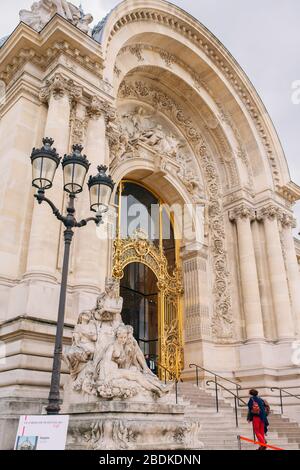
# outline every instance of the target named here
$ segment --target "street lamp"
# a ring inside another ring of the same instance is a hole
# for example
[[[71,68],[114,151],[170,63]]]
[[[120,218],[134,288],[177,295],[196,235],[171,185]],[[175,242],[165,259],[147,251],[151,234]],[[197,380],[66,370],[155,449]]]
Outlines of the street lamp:
[[[90,210],[100,214],[104,213],[108,211],[108,206],[111,195],[114,187],[114,183],[111,178],[110,175],[106,175],[107,167],[103,165],[97,167],[99,173],[95,176],[90,176],[88,183],[89,190],[90,194]]]
[[[53,139],[46,137],[43,141],[43,147],[39,149],[33,149],[31,154],[32,170],[32,185],[38,189],[35,197],[39,204],[46,202],[51,208],[56,218],[62,222],[65,227],[64,236],[64,253],[59,303],[58,314],[51,382],[47,409],[47,414],[58,414],[60,410],[60,379],[63,341],[63,334],[68,273],[70,248],[74,232],[72,228],[78,228],[86,226],[88,222],[93,221],[98,225],[102,222],[102,213],[107,212],[109,202],[114,186],[112,178],[106,174],[107,167],[99,166],[97,175],[89,179],[88,185],[90,193],[90,210],[96,212],[95,217],[90,217],[77,222],[75,215],[74,201],[78,193],[82,192],[85,179],[90,166],[86,156],[81,154],[83,147],[77,144],[72,147],[73,152],[69,155],[65,155],[62,161],[53,145]],[[60,161],[63,167],[64,189],[69,198],[66,216],[62,215],[50,199],[45,196],[45,190],[50,189],[53,183],[54,177]]]

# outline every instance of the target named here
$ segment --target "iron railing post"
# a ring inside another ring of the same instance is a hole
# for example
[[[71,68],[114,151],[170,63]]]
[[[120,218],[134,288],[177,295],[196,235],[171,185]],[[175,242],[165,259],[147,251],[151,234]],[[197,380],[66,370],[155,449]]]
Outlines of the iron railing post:
[[[196,366],[196,382],[198,388],[199,386],[199,381],[198,370],[198,366]]]
[[[238,443],[238,450],[242,450],[241,442],[241,438],[239,434],[237,437]]]
[[[240,385],[236,384],[236,393],[238,400],[237,405],[238,407],[240,402],[239,395],[239,386]]]
[[[219,408],[218,395],[218,389],[217,376],[215,376],[215,386],[216,402],[216,407],[217,413],[219,412]]]
[[[279,389],[280,393],[280,401],[281,413],[283,416],[283,399],[282,394],[282,390],[281,388]]]
[[[236,423],[236,427],[238,427],[238,419],[237,404],[237,398],[238,397],[234,396],[235,412]]]

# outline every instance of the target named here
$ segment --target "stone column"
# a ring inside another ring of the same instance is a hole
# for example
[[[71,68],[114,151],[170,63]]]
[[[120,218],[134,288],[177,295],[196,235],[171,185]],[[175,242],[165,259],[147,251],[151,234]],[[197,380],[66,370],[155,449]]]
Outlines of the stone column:
[[[255,214],[253,210],[244,204],[230,211],[229,218],[236,223],[237,231],[239,261],[242,289],[243,302],[245,318],[245,322],[246,336],[247,340],[255,340],[264,338],[264,333],[262,315],[260,296],[254,248],[251,227],[251,220],[254,220]]]
[[[271,204],[258,211],[257,216],[257,220],[263,220],[264,224],[266,244],[266,249],[268,261],[270,281],[271,285],[273,301],[273,305],[276,321],[278,339],[281,340],[291,339],[294,335],[293,321],[287,279],[287,274],[285,266],[279,232],[278,219],[280,215],[280,209],[274,205]]]
[[[264,227],[256,220],[251,224],[256,260],[257,271],[259,288],[264,329],[264,334],[266,341],[274,341],[277,337],[275,317],[274,317],[271,287],[269,279],[269,271],[267,257],[265,251],[265,246]]]
[[[59,221],[55,219],[48,205],[44,204],[39,205],[35,202],[33,210],[30,238],[27,262],[27,276],[33,273],[43,274],[55,279],[56,275],[57,260],[59,243],[60,225]],[[61,155],[68,152],[69,147],[70,125],[70,104],[72,100],[80,97],[82,91],[81,88],[75,86],[72,80],[68,80],[60,74],[56,74],[51,80],[47,80],[46,85],[41,91],[40,98],[43,102],[48,102],[48,111],[44,134],[45,136],[53,138],[55,142],[54,146]],[[61,167],[59,167],[55,176],[53,187],[45,193],[61,211],[62,210],[63,190],[63,180]]]
[[[281,217],[282,233],[282,239],[284,254],[285,261],[287,273],[290,296],[292,305],[292,309],[297,337],[300,337],[300,279],[298,262],[297,260],[293,235],[291,230],[297,226],[296,222],[292,215],[285,212],[283,212]]]
[[[76,235],[75,277],[76,286],[84,289],[89,288],[96,288],[96,290],[103,290],[105,285],[105,279],[107,275],[108,252],[107,243],[107,224],[103,224],[98,229],[94,223],[89,223],[86,227],[79,229]],[[98,97],[93,97],[90,106],[87,107],[87,120],[86,143],[84,152],[91,164],[90,171],[91,174],[96,174],[98,165],[105,164],[106,148],[106,117],[105,105]],[[89,193],[87,187],[80,195],[80,213],[77,218],[84,218],[93,214],[89,212]]]

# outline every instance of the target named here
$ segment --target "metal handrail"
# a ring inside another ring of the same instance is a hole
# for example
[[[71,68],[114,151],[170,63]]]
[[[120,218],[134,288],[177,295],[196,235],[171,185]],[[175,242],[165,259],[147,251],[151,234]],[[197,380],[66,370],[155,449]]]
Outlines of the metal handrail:
[[[157,342],[158,342],[158,338],[156,339],[151,339],[147,340],[144,338],[145,339],[141,338],[138,338],[138,342],[140,341],[144,343]]]
[[[270,389],[272,392],[276,390],[280,390],[279,391],[280,402],[281,414],[283,414],[283,398],[285,398],[285,396],[283,396],[282,392],[286,393],[287,395],[300,400],[300,396],[290,393],[286,388],[278,387],[271,387]],[[300,388],[300,387],[289,387],[289,389],[296,388]]]
[[[247,403],[243,400],[236,394],[234,393],[229,389],[223,385],[219,383],[214,380],[209,380],[205,382],[208,386],[210,383],[214,383],[215,384],[216,394],[216,405],[217,413],[219,410],[219,404],[218,391],[218,387],[220,387],[225,390],[229,393],[234,397],[234,406],[236,423],[236,427],[238,427],[238,413],[237,411],[238,407],[238,403],[241,402],[245,405],[247,406]]]
[[[235,385],[236,390],[236,394],[238,398],[239,402],[240,401],[239,394],[239,390],[243,389],[242,388],[241,385],[233,381],[207,369],[194,363],[189,365],[190,368],[195,367],[196,373],[196,380],[197,388],[199,385],[199,378],[198,369],[202,370],[211,374],[214,376],[214,380],[216,389],[216,397],[218,393],[217,390],[217,384],[219,383],[217,379],[218,378],[222,380],[226,381],[234,385]],[[217,413],[219,410],[218,403],[218,399],[217,402]]]
[[[229,379],[219,375],[220,374],[216,374],[216,373],[204,368],[205,367],[200,366],[196,364],[189,364],[189,367],[196,367],[196,372],[198,368],[209,373],[213,375],[231,383],[238,387],[240,389],[242,388],[241,385]],[[197,385],[199,385],[199,380],[197,372],[196,375]]]
[[[176,404],[178,404],[178,383],[179,381],[183,382],[184,381],[180,378],[177,378],[176,374],[168,369],[168,368],[161,364],[157,361],[154,360],[153,362],[157,365],[155,366],[162,368],[164,371],[164,379],[165,385],[167,382],[167,373],[169,374],[171,382],[173,380],[174,380],[175,386],[175,396]]]

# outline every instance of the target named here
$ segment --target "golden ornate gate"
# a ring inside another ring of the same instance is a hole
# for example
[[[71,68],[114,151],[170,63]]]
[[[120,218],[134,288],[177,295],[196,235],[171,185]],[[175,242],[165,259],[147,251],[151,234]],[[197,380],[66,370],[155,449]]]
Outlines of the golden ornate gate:
[[[183,360],[182,308],[182,296],[183,292],[182,275],[181,270],[176,268],[171,276],[168,271],[168,262],[161,250],[157,249],[153,243],[149,241],[144,233],[136,231],[134,238],[120,239],[114,240],[113,277],[120,280],[124,277],[124,268],[131,263],[142,263],[149,267],[157,277],[158,297],[158,313],[159,317],[158,322],[159,344],[159,364],[162,366],[161,375],[163,375],[163,367],[165,367],[174,375],[178,378],[184,365]]]

